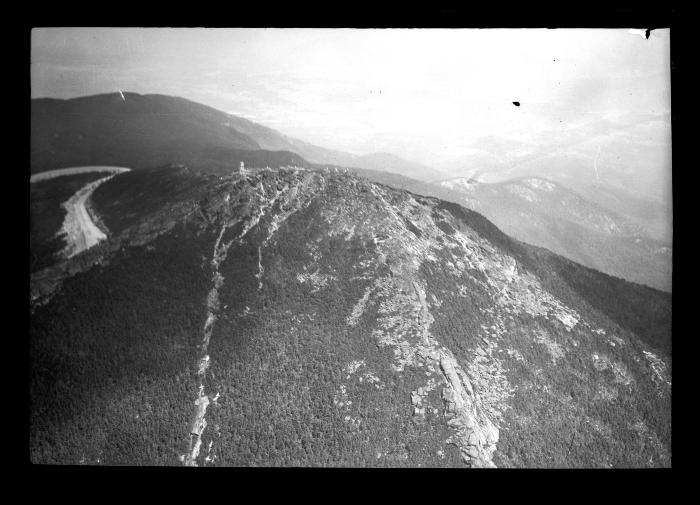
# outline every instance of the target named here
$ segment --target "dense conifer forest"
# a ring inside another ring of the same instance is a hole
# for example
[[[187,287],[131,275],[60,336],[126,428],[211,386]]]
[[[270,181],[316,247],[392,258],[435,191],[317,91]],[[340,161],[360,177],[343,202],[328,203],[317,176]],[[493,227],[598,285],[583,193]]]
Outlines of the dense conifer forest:
[[[305,203],[280,222],[275,220],[286,204],[278,201],[241,240],[242,223],[228,228],[218,239],[232,244],[218,268],[223,280],[217,295],[221,307],[208,350],[212,362],[203,384],[210,399],[200,458],[210,465],[279,466],[463,466],[458,445],[444,442],[452,436],[441,406],[416,415],[412,400],[430,373],[417,369],[395,372],[396,349],[382,344],[380,328],[401,327],[409,321],[386,311],[414,291],[393,271],[403,256],[372,264],[389,229],[372,237],[330,231],[327,218],[347,206],[376,219],[390,219],[373,193],[382,189],[358,178],[321,172],[308,175],[262,175],[235,183],[173,167],[123,174],[100,187],[94,194],[94,207],[121,246],[96,266],[65,279],[57,294],[35,309],[30,321],[30,457],[34,463],[74,463],[178,465],[186,452],[197,389],[196,349],[200,347],[212,279],[212,253],[224,219],[220,206],[226,194],[281,191],[289,181],[321,181]],[[651,346],[666,358],[670,344],[670,298],[657,291],[609,277],[507,237],[481,215],[458,206],[385,188],[386,204],[397,210],[408,202],[434,206],[430,214],[445,241],[459,231],[514,257],[520,272],[538,276],[544,286],[563,303],[570,306],[601,335],[579,325],[571,329],[556,319],[513,313],[499,322],[499,350],[486,343],[494,299],[483,272],[475,269],[455,283],[448,247],[434,251],[435,261],[422,263],[419,270],[430,309],[430,324],[421,315],[416,322],[440,345],[452,352],[457,363],[468,364],[487,349],[514,388],[501,415],[501,435],[494,461],[498,466],[662,466],[670,465],[670,394],[658,394],[648,361],[630,359]],[[379,278],[401,288],[395,294],[379,289],[353,324],[348,319]],[[411,240],[425,239],[426,227],[406,213],[398,225]],[[250,197],[234,196],[232,216],[251,212]],[[443,405],[439,388],[425,392],[425,403]]]

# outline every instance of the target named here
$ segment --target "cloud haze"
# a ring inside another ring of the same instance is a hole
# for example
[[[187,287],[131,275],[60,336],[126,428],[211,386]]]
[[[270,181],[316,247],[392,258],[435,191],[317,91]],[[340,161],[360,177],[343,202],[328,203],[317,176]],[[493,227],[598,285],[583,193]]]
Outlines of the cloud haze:
[[[526,30],[368,29],[87,29],[33,29],[31,70],[32,96],[66,98],[121,90],[182,96],[261,123],[300,139],[360,154],[386,150],[425,163],[444,162],[465,154],[483,137],[496,136],[526,141],[542,131],[563,132],[588,122],[631,115],[661,116],[670,113],[669,30],[654,30],[648,40],[624,29]],[[521,108],[511,105],[520,100]]]

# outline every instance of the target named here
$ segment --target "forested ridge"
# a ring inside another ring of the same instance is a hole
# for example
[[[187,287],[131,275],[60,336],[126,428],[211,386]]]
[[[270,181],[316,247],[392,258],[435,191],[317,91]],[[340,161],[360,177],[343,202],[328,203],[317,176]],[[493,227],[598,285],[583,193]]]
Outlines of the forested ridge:
[[[199,465],[290,466],[465,466],[482,460],[467,455],[473,442],[458,422],[472,415],[449,398],[458,375],[477,408],[473,423],[493,422],[501,431],[492,458],[496,466],[670,466],[670,298],[657,291],[617,280],[509,238],[481,215],[453,204],[377,185],[357,176],[321,171],[278,170],[223,177],[200,176],[180,167],[120,174],[97,189],[92,202],[120,248],[105,247],[102,261],[66,280],[30,317],[30,456],[34,463],[181,464],[188,444],[197,390],[197,359],[214,285],[217,307],[203,387],[209,403],[198,461]],[[216,281],[211,252],[228,244]]]

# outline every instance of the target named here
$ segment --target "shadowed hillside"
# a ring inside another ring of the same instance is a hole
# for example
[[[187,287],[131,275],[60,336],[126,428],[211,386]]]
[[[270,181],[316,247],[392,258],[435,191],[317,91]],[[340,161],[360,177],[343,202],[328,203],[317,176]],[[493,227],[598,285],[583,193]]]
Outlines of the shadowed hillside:
[[[440,172],[395,156],[380,153],[362,156],[327,149],[289,137],[267,127],[186,99],[161,95],[143,95],[125,92],[84,97],[67,100],[51,99],[33,99],[31,107],[31,173],[69,166],[102,164],[128,166],[136,169],[159,166],[170,163],[183,163],[211,173],[227,174],[242,161],[249,165],[261,167],[268,166],[275,168],[288,165],[332,165],[394,171],[424,180],[439,178]]]
[[[182,99],[156,95],[142,95],[124,92],[124,99],[118,94],[99,95],[68,100],[46,99],[32,99],[31,173],[70,166],[91,165],[110,165],[127,166],[137,169],[160,166],[169,163],[196,164],[200,169],[213,173],[228,173],[242,162],[258,166],[274,166],[304,164],[305,160],[292,152],[262,150],[256,141],[228,125],[228,114]]]

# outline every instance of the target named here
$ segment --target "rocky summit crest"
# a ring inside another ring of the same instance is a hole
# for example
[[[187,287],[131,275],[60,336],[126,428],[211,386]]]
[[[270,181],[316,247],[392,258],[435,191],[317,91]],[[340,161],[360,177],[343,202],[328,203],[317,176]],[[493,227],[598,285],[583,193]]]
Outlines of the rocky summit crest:
[[[566,466],[670,466],[671,330],[665,326],[671,303],[665,294],[604,275],[510,238],[474,211],[334,171],[293,169],[253,170],[221,177],[196,175],[182,167],[121,173],[95,190],[92,203],[111,238],[84,254],[76,275],[63,275],[38,297],[31,323],[33,355],[31,453],[34,462],[100,461],[114,463],[214,465],[467,466],[473,467]],[[634,311],[654,319],[654,336],[640,331],[629,320]],[[600,294],[615,291],[640,302],[602,303]],[[60,347],[63,386],[50,380]],[[81,258],[53,268],[65,272]],[[41,417],[53,407],[55,420]]]

